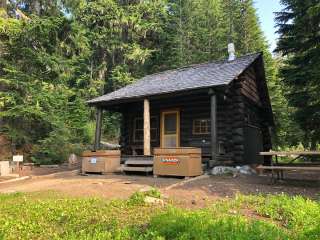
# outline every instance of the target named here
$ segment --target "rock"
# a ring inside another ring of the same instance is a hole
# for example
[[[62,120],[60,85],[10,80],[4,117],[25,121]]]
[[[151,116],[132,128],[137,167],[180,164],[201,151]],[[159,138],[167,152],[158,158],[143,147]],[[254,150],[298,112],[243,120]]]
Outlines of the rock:
[[[258,173],[248,165],[245,165],[241,166],[237,166],[236,168],[239,172],[239,173],[247,175],[251,175],[256,174]]]
[[[153,188],[150,186],[146,186],[142,188],[138,191],[141,192],[148,192],[154,189],[155,188]]]
[[[162,198],[165,199],[169,199],[169,195],[165,194],[162,194]]]
[[[212,169],[211,172],[212,175],[217,175],[232,174],[233,177],[238,177],[236,176],[240,173],[241,174],[248,175],[257,174],[257,172],[248,165],[245,165],[241,166],[233,167],[221,166],[217,166]]]
[[[103,183],[101,182],[95,182],[91,184],[103,185]]]
[[[214,175],[219,175],[230,174],[234,175],[238,170],[237,169],[233,167],[221,166],[217,166],[215,167],[211,170],[211,174]]]
[[[192,199],[191,202],[192,205],[196,205],[196,200]]]
[[[154,204],[160,205],[164,205],[164,201],[161,199],[156,198],[148,196],[146,196],[144,200],[145,203]]]

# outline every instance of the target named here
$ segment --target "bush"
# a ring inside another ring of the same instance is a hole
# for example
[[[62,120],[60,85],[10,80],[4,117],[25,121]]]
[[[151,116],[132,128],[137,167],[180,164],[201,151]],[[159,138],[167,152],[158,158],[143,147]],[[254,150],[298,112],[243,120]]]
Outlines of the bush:
[[[159,190],[154,188],[151,189],[151,190],[143,192],[136,192],[129,197],[128,203],[132,205],[141,205],[145,203],[144,200],[146,196],[157,198],[161,198],[161,194]]]
[[[172,207],[163,207],[145,204],[141,202],[142,197],[149,196],[158,197],[159,193],[156,189],[143,193],[136,193],[127,201],[113,201],[109,202],[102,199],[82,198],[66,198],[55,192],[26,194],[22,193],[8,194],[0,194],[0,239],[83,239],[160,240],[185,240],[189,239],[200,240],[275,240],[320,240],[319,213],[320,203],[300,197],[289,197],[285,195],[271,196],[242,196],[232,199],[215,202],[212,207],[200,210],[189,210]],[[242,214],[243,209],[259,212],[259,216]]]
[[[300,239],[320,239],[320,204],[314,201],[298,196],[291,197],[282,193],[281,195],[269,195],[266,197],[260,199],[260,203],[256,209],[258,213],[264,216],[269,217],[274,220],[279,221],[287,228],[293,230],[296,236]]]
[[[245,240],[250,239],[250,240],[259,239],[271,240],[278,239],[289,239],[285,232],[285,231],[273,224],[268,222],[253,220],[249,220],[242,216],[230,216],[224,217],[212,215],[209,211],[199,211],[193,212],[175,209],[172,209],[167,212],[158,216],[156,216],[152,219],[147,232],[145,235],[145,239],[156,239],[154,237],[161,239],[181,240],[194,239],[208,240],[213,239],[241,239]]]
[[[37,164],[58,164],[62,163],[68,159],[69,154],[73,153],[80,154],[83,148],[81,144],[71,144],[71,135],[70,131],[66,128],[57,128],[50,132],[49,136],[43,140],[40,140],[38,144],[33,147],[33,153],[31,159]]]

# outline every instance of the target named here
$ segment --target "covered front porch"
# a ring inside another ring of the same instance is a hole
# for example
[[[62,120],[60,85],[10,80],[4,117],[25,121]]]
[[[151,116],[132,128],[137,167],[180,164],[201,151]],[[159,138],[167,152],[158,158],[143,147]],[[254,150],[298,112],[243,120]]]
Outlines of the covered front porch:
[[[187,92],[179,95],[173,94],[162,96],[156,96],[128,101],[108,103],[96,106],[96,130],[94,146],[94,151],[99,150],[100,148],[102,125],[102,115],[104,111],[113,112],[117,112],[121,114],[121,125],[119,142],[121,151],[121,162],[126,165],[128,170],[140,169],[146,171],[152,171],[154,156],[154,150],[159,148],[166,149],[176,149],[180,152],[190,148],[197,148],[201,153],[202,162],[206,168],[218,161],[217,144],[217,101],[217,90],[209,89],[193,92]]]

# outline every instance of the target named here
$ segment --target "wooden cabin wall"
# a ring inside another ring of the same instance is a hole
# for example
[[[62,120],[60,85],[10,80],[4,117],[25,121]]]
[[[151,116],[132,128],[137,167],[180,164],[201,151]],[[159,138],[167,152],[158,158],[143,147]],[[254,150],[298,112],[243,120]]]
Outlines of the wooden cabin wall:
[[[210,134],[195,135],[192,131],[193,127],[193,120],[198,119],[210,119],[210,97],[206,91],[205,93],[185,96],[179,96],[150,101],[150,108],[151,116],[156,116],[158,120],[158,137],[157,141],[151,143],[152,148],[160,146],[160,112],[165,110],[176,109],[180,109],[180,147],[197,147],[201,148],[204,159],[209,159],[211,156],[211,138]],[[232,134],[230,124],[232,122],[227,111],[229,110],[228,102],[224,100],[223,95],[218,95],[217,118],[218,123],[217,127],[218,131],[217,140],[223,153],[220,158],[231,160],[229,159],[232,154],[232,149],[228,143]],[[135,143],[133,138],[134,126],[134,119],[143,116],[143,107],[142,103],[128,104],[126,106],[126,111],[123,111],[123,128],[121,132],[121,144],[123,147],[123,154],[132,154],[131,149],[140,145],[142,149],[143,142]]]
[[[262,90],[254,66],[248,69],[245,73],[231,83],[224,93],[221,91],[217,93],[217,126],[218,132],[217,136],[218,150],[219,151],[218,160],[225,163],[231,161],[236,164],[241,164],[252,163],[249,159],[245,159],[246,144],[245,140],[247,126],[255,127],[261,130],[263,142],[263,150],[266,151],[271,148],[271,138],[269,132],[266,105],[264,99],[261,95]],[[202,149],[203,157],[209,159],[211,156],[211,139],[210,134],[194,135],[192,131],[194,119],[210,119],[210,97],[207,91],[200,94],[196,94],[181,96],[172,96],[156,100],[150,100],[150,105],[151,117],[156,116],[158,120],[158,136],[156,141],[151,141],[152,148],[160,146],[160,114],[161,110],[180,109],[180,146],[185,147],[198,147]],[[143,101],[137,103],[125,104],[122,110],[123,116],[123,120],[120,143],[124,154],[132,154],[132,148],[139,148],[143,149],[143,142],[134,142],[133,136],[134,120],[137,117],[143,117]]]
[[[243,74],[238,79],[234,80],[226,94],[231,98],[232,106],[229,112],[233,115],[232,132],[232,140],[230,147],[234,149],[233,154],[233,159],[237,165],[238,164],[252,163],[250,159],[245,159],[245,141],[246,133],[245,135],[246,128],[251,127],[260,129],[262,136],[262,141],[263,149],[261,150],[268,151],[271,147],[271,137],[269,133],[269,124],[266,119],[266,106],[261,97],[261,92],[262,90],[255,72],[254,66],[252,66]]]

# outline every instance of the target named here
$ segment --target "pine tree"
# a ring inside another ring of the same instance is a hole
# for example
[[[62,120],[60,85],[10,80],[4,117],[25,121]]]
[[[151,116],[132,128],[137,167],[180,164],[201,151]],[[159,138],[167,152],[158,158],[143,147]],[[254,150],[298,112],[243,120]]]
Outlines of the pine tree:
[[[319,99],[320,86],[319,82],[320,78],[320,11],[320,4],[318,0],[308,0],[304,1],[292,0],[283,0],[281,1],[285,8],[276,14],[277,25],[280,36],[276,51],[285,56],[285,63],[282,67],[280,73],[283,79],[286,90],[286,96],[291,106],[295,108],[294,116],[297,121],[305,132],[305,144],[313,149],[315,149],[320,140],[320,97]]]
[[[165,6],[162,1],[125,1],[103,0],[89,2],[82,5],[75,13],[76,20],[86,31],[86,37],[90,40],[92,50],[91,63],[93,65],[95,77],[105,83],[105,89],[100,93],[108,92],[132,82],[139,73],[140,68],[156,49],[152,41],[153,35],[162,30],[160,20],[165,12]]]

